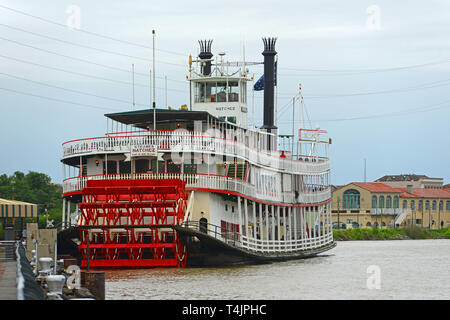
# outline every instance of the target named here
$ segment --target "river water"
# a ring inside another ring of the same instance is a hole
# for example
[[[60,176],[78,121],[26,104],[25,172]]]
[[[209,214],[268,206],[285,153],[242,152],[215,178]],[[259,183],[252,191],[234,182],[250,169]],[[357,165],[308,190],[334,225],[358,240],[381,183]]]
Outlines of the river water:
[[[106,271],[106,299],[158,299],[162,300],[189,299],[218,299],[225,300],[248,299],[268,300],[279,299],[450,299],[450,240],[396,240],[392,241],[339,241],[337,247],[317,257],[309,259],[274,263],[266,265],[227,267],[219,268],[151,269]]]

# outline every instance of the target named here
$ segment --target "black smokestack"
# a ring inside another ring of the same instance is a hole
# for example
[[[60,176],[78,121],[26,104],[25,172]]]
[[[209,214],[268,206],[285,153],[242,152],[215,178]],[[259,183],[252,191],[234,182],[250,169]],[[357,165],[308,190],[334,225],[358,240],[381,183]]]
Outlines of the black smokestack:
[[[275,45],[277,38],[263,38],[264,46],[264,51],[261,53],[264,57],[264,116],[263,125],[262,129],[266,129],[268,133],[272,131],[277,128],[274,125],[274,69],[275,56],[277,53],[275,50]]]
[[[214,56],[211,52],[212,40],[199,40],[200,48],[200,53],[198,57],[201,59],[210,59]],[[203,75],[207,76],[211,74],[211,61],[206,61],[205,64],[202,69],[203,73]]]

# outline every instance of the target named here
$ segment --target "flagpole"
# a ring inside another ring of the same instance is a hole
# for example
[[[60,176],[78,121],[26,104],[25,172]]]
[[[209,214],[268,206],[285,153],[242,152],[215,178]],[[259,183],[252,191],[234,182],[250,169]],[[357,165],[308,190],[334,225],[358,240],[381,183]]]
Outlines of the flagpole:
[[[252,80],[252,128],[253,130],[255,128],[254,113],[255,115],[254,110],[254,91],[255,93],[254,86],[254,75],[253,73]]]
[[[155,71],[155,30],[152,30],[153,38],[153,130],[156,131],[156,95],[155,76],[156,72]]]

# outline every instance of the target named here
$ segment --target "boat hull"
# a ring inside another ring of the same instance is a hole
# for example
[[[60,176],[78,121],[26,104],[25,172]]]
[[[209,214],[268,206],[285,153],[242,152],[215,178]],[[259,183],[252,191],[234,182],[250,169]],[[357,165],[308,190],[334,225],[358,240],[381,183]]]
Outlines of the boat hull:
[[[311,258],[316,256],[335,247],[336,243],[334,241],[324,246],[314,249],[291,252],[279,252],[263,253],[251,252],[210,236],[205,233],[195,229],[184,227],[179,225],[174,227],[181,240],[187,248],[188,254],[187,267],[214,267],[238,265],[264,264],[278,261],[282,261]]]

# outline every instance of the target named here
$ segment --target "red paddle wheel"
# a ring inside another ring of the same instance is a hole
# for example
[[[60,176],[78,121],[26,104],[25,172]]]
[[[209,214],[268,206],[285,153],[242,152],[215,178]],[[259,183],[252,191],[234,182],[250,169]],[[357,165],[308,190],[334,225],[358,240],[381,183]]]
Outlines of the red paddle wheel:
[[[127,180],[90,180],[82,191],[82,201],[79,206],[81,210],[81,221],[79,225],[81,242],[78,248],[82,255],[81,267],[87,267],[87,255],[89,250],[89,266],[94,268],[123,267],[186,267],[187,250],[172,226],[181,223],[184,216],[187,196],[185,189],[185,182],[178,179],[141,179],[137,180],[129,179]]]

